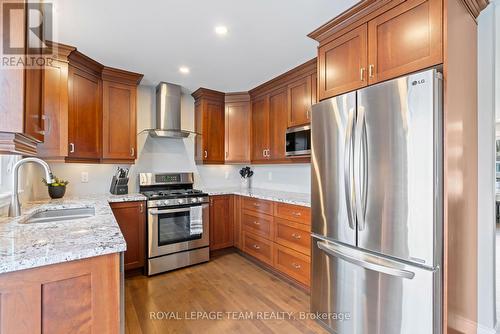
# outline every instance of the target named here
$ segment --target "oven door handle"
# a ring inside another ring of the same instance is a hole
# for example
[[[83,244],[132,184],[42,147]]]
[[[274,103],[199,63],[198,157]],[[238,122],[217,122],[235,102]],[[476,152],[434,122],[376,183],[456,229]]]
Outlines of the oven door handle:
[[[154,215],[165,214],[169,213],[184,212],[190,212],[190,207],[186,208],[168,209],[164,210],[152,209],[149,210],[149,214]]]

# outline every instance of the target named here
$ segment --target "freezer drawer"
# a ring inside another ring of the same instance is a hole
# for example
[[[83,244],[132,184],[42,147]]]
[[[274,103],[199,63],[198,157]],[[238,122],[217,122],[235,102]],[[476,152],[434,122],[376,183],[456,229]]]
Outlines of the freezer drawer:
[[[440,333],[440,314],[441,310],[439,270],[428,270],[375,256],[359,250],[313,237],[312,254],[311,312],[320,314],[322,324],[336,334],[405,334]],[[343,315],[344,320],[335,320]]]

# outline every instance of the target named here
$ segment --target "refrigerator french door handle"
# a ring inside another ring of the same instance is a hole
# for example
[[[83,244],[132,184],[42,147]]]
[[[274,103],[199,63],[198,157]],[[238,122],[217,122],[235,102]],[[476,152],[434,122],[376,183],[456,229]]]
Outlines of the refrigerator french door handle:
[[[327,255],[342,259],[353,264],[364,268],[370,270],[397,277],[402,278],[409,279],[413,279],[416,273],[406,270],[392,267],[372,262],[368,258],[362,259],[343,252],[334,245],[330,245],[323,241],[317,241],[317,245],[319,249],[323,250]]]
[[[365,135],[365,108],[362,106],[358,106],[358,114],[355,131],[356,135],[354,145],[354,182],[355,210],[358,223],[358,230],[361,231],[366,228],[365,216],[367,189],[367,150],[366,146],[367,146]]]
[[[348,113],[348,120],[345,137],[344,160],[344,179],[345,197],[348,214],[347,213],[348,219],[349,227],[354,230],[356,229],[354,220],[355,218],[355,214],[353,204],[355,202],[354,189],[352,183],[352,165],[353,155],[351,154],[353,142],[354,131],[354,108],[351,108]]]

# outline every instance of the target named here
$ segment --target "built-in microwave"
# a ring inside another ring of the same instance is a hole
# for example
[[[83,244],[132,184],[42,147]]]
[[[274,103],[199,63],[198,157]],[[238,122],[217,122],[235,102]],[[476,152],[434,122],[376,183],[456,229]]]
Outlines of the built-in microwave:
[[[288,128],[286,132],[286,156],[294,156],[311,155],[311,130],[310,125],[305,125],[296,127]]]

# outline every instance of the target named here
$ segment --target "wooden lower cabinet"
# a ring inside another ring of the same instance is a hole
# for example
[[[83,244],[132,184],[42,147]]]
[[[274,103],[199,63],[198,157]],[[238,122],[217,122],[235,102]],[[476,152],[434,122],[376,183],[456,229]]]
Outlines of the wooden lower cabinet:
[[[210,251],[231,247],[234,245],[234,238],[233,221],[231,213],[233,207],[231,195],[221,195],[217,196],[210,196]]]
[[[70,333],[119,333],[120,329],[120,258],[119,253],[107,255],[24,270],[0,275],[0,333],[12,334],[29,333],[65,334]]]
[[[274,241],[279,244],[295,250],[304,254],[310,256],[311,242],[310,231],[310,227],[304,224],[300,224],[276,217],[274,219]]]
[[[146,215],[145,211],[146,203],[143,201],[137,201],[135,202],[129,202],[111,203],[110,205],[127,244],[127,249],[124,255],[124,269],[126,270],[137,269],[143,267],[145,262],[146,238]]]
[[[244,231],[248,231],[254,234],[261,236],[270,240],[272,240],[273,236],[273,217],[268,215],[257,212],[247,210],[243,210],[241,217],[241,226]]]
[[[273,265],[273,249],[274,243],[266,238],[258,236],[250,232],[244,231],[243,234],[243,251],[263,262],[271,266]]]
[[[310,262],[311,264],[310,256],[305,255],[287,247],[282,246],[278,244],[274,244],[274,267],[281,272],[293,278],[306,286],[310,286]]]

